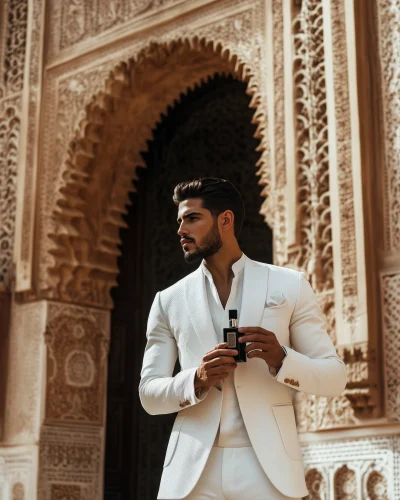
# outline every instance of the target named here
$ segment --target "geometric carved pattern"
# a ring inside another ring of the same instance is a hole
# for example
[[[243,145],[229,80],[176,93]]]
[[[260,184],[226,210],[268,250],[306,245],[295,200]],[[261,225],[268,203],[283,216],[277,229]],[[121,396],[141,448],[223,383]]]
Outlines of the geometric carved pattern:
[[[79,421],[87,423],[101,423],[103,419],[103,409],[105,389],[105,379],[106,361],[108,349],[108,333],[106,329],[107,312],[94,311],[84,308],[50,303],[49,308],[49,316],[45,336],[48,349],[46,403],[46,421]]]
[[[334,72],[333,77],[335,112],[334,119],[336,123],[335,132],[335,137],[337,172],[337,178],[339,201],[340,233],[340,257],[342,277],[343,301],[343,314],[346,320],[352,319],[350,314],[352,300],[357,294],[356,240],[355,235],[355,215],[353,185],[351,128],[350,117],[350,103],[348,73],[345,9],[345,1],[340,0],[336,2],[330,2],[331,10],[332,52]]]
[[[4,291],[8,289],[10,285],[13,259],[16,207],[17,171],[18,148],[20,132],[20,99],[18,98],[11,101],[6,101],[0,102],[0,290]]]
[[[390,436],[372,437],[361,439],[356,439],[309,443],[302,445],[302,453],[306,471],[307,485],[309,489],[310,499],[338,500],[347,499],[394,500],[400,497],[400,436],[395,434]]]
[[[386,195],[385,212],[385,241],[387,250],[400,250],[400,116],[400,76],[399,72],[400,62],[400,0],[378,0],[380,28],[380,51],[384,116],[385,164]]]
[[[353,425],[358,423],[351,405],[349,399],[344,396],[334,397],[325,397],[305,394],[300,392],[295,394],[295,407],[298,432],[303,433],[330,429]]]
[[[118,248],[120,243],[119,232],[125,224],[122,217],[129,201],[128,194],[134,189],[131,180],[135,179],[136,167],[143,164],[140,152],[146,150],[146,141],[151,138],[152,130],[160,115],[177,96],[211,73],[218,71],[231,72],[244,81],[248,82],[248,91],[253,97],[250,106],[256,108],[260,101],[260,91],[248,68],[226,49],[223,53],[221,46],[195,38],[163,45],[154,44],[127,63],[122,63],[114,69],[107,81],[104,90],[97,95],[86,109],[86,116],[76,137],[70,145],[51,229],[47,231],[54,244],[50,253],[54,256],[53,267],[48,270],[51,281],[47,295],[64,300],[111,308],[109,290],[116,284]],[[254,122],[258,125],[255,136],[260,139],[260,152],[266,151],[265,115],[259,108],[254,116]],[[264,160],[261,154],[260,168]],[[155,103],[149,108],[149,101]]]
[[[65,499],[72,500],[92,500],[102,498],[102,479],[101,475],[102,465],[103,434],[101,429],[97,427],[82,427],[76,424],[72,427],[51,426],[43,425],[40,441],[39,478],[38,499],[43,500]]]
[[[400,274],[384,276],[382,280],[383,308],[383,340],[385,360],[384,364],[386,385],[386,417],[393,420],[400,420],[400,378],[398,354],[400,351],[400,333],[399,329],[400,321]]]

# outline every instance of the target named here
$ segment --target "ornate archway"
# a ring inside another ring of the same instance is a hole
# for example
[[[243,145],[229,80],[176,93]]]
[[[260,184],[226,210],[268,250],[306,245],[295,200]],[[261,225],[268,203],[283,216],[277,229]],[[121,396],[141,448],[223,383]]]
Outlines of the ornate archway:
[[[152,138],[152,130],[162,114],[181,94],[214,73],[229,73],[247,84],[247,91],[252,97],[249,107],[256,108],[252,122],[258,125],[254,136],[260,140],[258,166],[264,197],[268,192],[266,113],[261,104],[262,89],[252,71],[234,55],[220,45],[203,39],[193,38],[162,44],[153,44],[136,57],[115,67],[106,82],[104,90],[95,96],[86,108],[86,115],[68,148],[67,157],[62,173],[62,185],[54,200],[55,204],[48,236],[51,241],[48,251],[52,256],[52,265],[46,270],[45,289],[41,291],[43,297],[111,309],[110,290],[116,284],[118,248],[120,243],[119,232],[124,225],[123,215],[129,202],[128,195],[134,188],[132,181],[136,176],[136,167],[144,166],[140,153],[146,150],[146,142]]]

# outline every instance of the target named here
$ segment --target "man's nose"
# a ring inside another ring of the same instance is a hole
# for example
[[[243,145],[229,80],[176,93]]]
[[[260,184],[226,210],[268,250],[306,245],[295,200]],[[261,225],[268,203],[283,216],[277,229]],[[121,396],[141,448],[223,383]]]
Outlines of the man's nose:
[[[187,235],[187,231],[184,226],[183,223],[181,223],[178,229],[177,234],[180,236]]]

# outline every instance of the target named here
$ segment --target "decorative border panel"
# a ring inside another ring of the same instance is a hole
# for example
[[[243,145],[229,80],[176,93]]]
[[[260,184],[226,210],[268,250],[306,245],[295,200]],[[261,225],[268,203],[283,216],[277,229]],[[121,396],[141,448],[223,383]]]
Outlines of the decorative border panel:
[[[400,0],[378,0],[378,7],[380,26],[380,58],[382,66],[382,78],[384,121],[384,130],[386,161],[386,169],[385,176],[386,184],[385,223],[386,247],[388,251],[400,250],[400,71]]]
[[[302,445],[303,459],[305,464],[307,484],[310,492],[310,500],[337,500],[355,500],[362,499],[379,500],[383,499],[390,500],[400,497],[400,435],[395,435],[387,437],[374,437],[359,439],[331,441]]]

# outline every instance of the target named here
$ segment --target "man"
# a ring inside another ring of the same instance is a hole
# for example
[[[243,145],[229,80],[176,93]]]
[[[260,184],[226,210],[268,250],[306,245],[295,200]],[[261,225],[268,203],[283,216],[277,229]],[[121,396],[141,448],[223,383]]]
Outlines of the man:
[[[166,290],[157,293],[149,315],[146,346],[139,390],[142,406],[150,415],[178,412],[172,431],[166,454],[158,499],[182,499],[273,500],[302,497],[307,494],[292,402],[293,392],[297,390],[324,396],[339,396],[346,385],[345,366],[338,356],[324,326],[324,319],[314,294],[303,273],[250,260],[241,251],[237,241],[244,217],[244,207],[239,192],[229,181],[213,178],[204,178],[176,185],[173,199],[178,208],[178,231],[186,262],[203,259],[198,269]],[[247,362],[236,363],[234,357],[238,353],[223,343],[223,327],[228,327],[228,314],[233,308],[239,312],[239,329],[246,344]],[[172,378],[177,356],[182,370]]]

